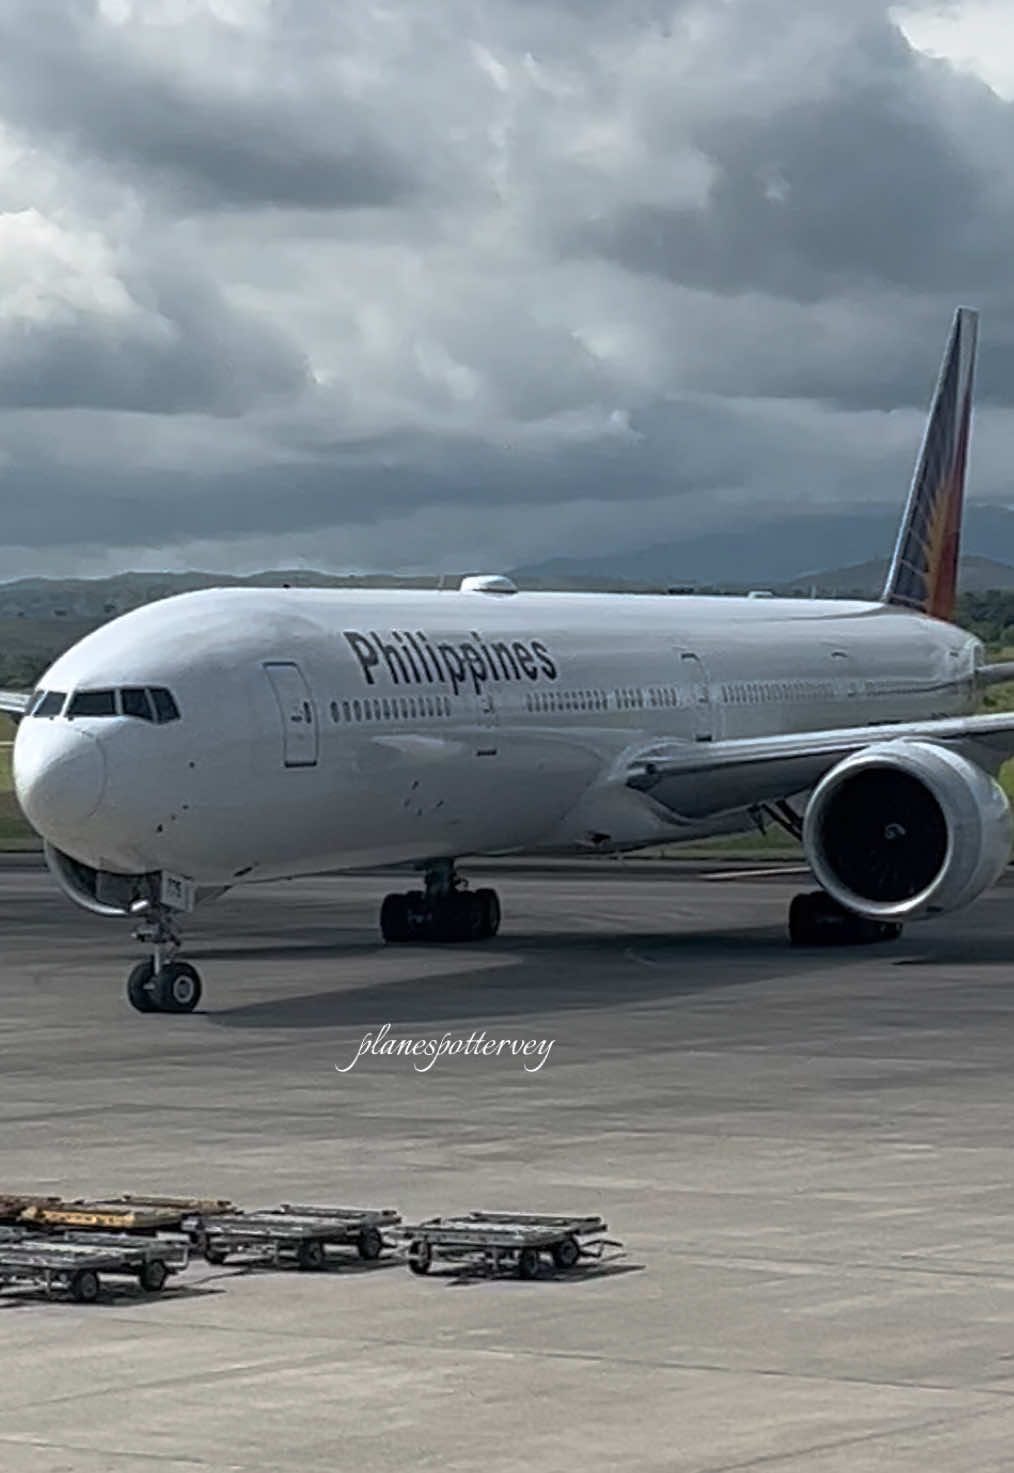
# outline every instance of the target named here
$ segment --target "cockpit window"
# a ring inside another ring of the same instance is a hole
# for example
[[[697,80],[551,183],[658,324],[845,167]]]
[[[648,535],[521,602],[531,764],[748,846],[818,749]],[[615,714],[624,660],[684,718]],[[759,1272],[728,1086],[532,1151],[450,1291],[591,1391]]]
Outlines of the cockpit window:
[[[150,722],[154,720],[153,712],[147,690],[139,687],[129,687],[120,691],[122,711],[123,716],[136,717]]]
[[[58,691],[38,691],[30,715],[37,717],[53,717],[59,715],[66,699],[66,693]]]
[[[111,689],[79,691],[73,695],[68,711],[68,717],[103,717],[116,715],[116,706],[115,691]]]
[[[169,690],[165,688],[149,688],[149,693],[154,706],[156,722],[163,724],[180,719],[180,713],[174,698]]]

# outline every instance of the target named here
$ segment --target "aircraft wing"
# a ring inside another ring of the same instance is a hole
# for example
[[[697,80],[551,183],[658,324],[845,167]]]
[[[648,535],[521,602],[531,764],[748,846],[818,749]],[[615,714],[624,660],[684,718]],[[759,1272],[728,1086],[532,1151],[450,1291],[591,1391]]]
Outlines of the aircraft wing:
[[[945,743],[994,774],[1004,760],[1014,754],[1014,712],[1009,712],[711,742],[673,742],[654,744],[627,758],[625,786],[644,792],[661,805],[685,819],[696,819],[762,802],[776,801],[814,786],[838,761],[863,748],[903,739]]]
[[[0,690],[0,712],[8,713],[17,719],[26,714],[31,698],[31,693]]]

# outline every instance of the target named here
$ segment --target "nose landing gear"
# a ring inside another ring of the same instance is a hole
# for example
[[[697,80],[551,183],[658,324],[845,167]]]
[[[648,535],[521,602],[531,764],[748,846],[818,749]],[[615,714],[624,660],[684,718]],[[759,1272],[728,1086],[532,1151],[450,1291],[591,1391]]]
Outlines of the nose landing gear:
[[[450,860],[426,869],[424,890],[387,894],[380,909],[380,930],[387,943],[480,941],[494,936],[499,929],[501,914],[499,899],[495,890],[487,888],[469,891]]]
[[[129,974],[127,984],[127,997],[132,1006],[140,1012],[188,1013],[195,1009],[202,995],[202,984],[199,974],[191,964],[175,959],[182,942],[173,925],[173,912],[160,905],[149,910],[145,923],[135,933],[135,939],[152,946],[152,957],[136,965]]]

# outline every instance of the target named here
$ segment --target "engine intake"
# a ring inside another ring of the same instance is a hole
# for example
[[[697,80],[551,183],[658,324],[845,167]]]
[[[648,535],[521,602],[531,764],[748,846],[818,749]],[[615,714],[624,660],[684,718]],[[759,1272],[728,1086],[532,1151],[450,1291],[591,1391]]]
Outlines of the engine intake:
[[[965,906],[998,878],[1010,857],[1014,823],[1005,793],[988,773],[949,748],[928,742],[898,740],[876,744],[842,761],[825,776],[812,795],[804,819],[803,846],[815,875],[825,890],[849,910],[872,919],[904,921]]]

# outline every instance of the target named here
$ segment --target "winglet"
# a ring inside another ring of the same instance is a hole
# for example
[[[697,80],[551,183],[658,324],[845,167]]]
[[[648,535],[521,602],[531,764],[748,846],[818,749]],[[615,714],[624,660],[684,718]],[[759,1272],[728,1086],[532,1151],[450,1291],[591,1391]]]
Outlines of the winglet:
[[[979,313],[967,308],[957,308],[953,322],[882,601],[948,620],[954,616],[963,500],[971,418],[973,383]]]

